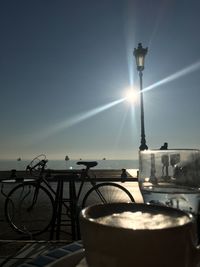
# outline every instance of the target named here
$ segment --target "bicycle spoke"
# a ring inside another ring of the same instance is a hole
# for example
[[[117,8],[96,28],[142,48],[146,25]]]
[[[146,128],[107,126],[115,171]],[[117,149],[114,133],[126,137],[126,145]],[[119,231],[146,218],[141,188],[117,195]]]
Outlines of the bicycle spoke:
[[[97,189],[95,190],[97,194],[98,195],[100,200],[101,200],[101,202],[105,204],[106,202],[107,204],[107,199],[106,201],[107,197],[105,199],[104,195],[108,195],[108,191],[107,193],[106,191],[101,189],[102,190]]]
[[[5,204],[6,217],[11,226],[18,231],[30,235],[34,235],[43,232],[47,228],[50,223],[52,219],[53,211],[53,200],[52,198],[46,189],[40,186],[38,190],[34,184],[27,184],[18,186],[11,191],[9,195]],[[37,191],[37,196],[35,195]]]
[[[134,202],[134,200],[130,192],[123,187],[117,184],[113,183],[102,183],[104,184],[99,184],[95,186],[87,192],[83,200],[82,206],[85,207],[89,205],[101,203],[106,204],[104,203],[121,202]]]

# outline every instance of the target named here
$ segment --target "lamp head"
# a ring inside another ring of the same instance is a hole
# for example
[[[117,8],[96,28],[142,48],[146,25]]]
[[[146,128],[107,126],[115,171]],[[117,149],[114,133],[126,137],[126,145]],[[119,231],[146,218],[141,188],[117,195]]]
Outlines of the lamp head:
[[[143,71],[144,69],[144,63],[145,55],[147,54],[148,48],[143,48],[141,43],[139,43],[138,46],[139,47],[134,49],[134,53],[133,53],[135,57],[136,61],[137,70],[139,71]]]

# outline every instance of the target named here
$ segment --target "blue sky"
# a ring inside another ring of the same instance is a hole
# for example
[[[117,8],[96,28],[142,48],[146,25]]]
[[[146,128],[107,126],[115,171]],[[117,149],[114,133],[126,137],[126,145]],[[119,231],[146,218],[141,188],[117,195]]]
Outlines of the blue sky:
[[[1,90],[0,105],[0,155],[1,159],[18,158],[31,158],[41,153],[45,153],[49,159],[62,159],[68,154],[70,158],[99,159],[105,157],[109,159],[133,159],[137,158],[140,141],[140,107],[138,102],[133,106],[124,100],[115,105],[115,101],[122,99],[126,88],[133,86],[139,92],[139,82],[133,54],[134,49],[141,41],[144,47],[148,47],[143,78],[144,88],[156,84],[144,93],[145,120],[146,140],[149,148],[158,148],[165,142],[169,142],[169,148],[199,148],[200,127],[199,122],[200,107],[199,103],[200,95],[199,85],[200,81],[200,37],[198,31],[200,23],[200,2],[195,0],[62,0],[1,0],[0,5],[0,30],[1,34],[0,51],[0,86]],[[105,107],[100,113],[95,109]],[[109,103],[113,103],[110,108],[106,108]],[[159,85],[163,79],[164,83]]]

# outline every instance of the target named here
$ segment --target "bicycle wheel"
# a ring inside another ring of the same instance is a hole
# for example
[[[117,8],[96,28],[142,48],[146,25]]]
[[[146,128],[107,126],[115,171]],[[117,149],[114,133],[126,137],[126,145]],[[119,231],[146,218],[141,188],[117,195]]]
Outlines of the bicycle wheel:
[[[123,202],[135,202],[134,198],[128,190],[122,186],[118,184],[114,183],[101,183],[94,186],[88,191],[83,199],[82,204],[83,208],[90,205],[102,203]]]
[[[34,201],[35,192],[37,187],[35,183],[25,183],[17,186],[11,190],[6,199],[5,204],[5,216],[8,222],[14,230],[19,232],[30,236],[34,236],[45,232],[48,228],[52,221],[53,213],[53,202],[54,204],[53,198],[47,189],[40,185],[37,196]]]

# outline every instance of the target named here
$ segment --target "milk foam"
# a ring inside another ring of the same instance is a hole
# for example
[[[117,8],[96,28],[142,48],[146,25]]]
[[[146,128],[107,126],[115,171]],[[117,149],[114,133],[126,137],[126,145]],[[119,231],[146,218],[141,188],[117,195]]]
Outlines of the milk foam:
[[[159,229],[173,227],[183,225],[189,222],[190,220],[189,216],[183,215],[178,217],[172,216],[165,214],[154,214],[147,212],[138,211],[134,212],[130,212],[126,211],[126,212],[119,213],[115,213],[111,215],[106,216],[97,218],[95,219],[90,219],[93,221],[106,225],[131,229],[137,230],[135,229]]]

